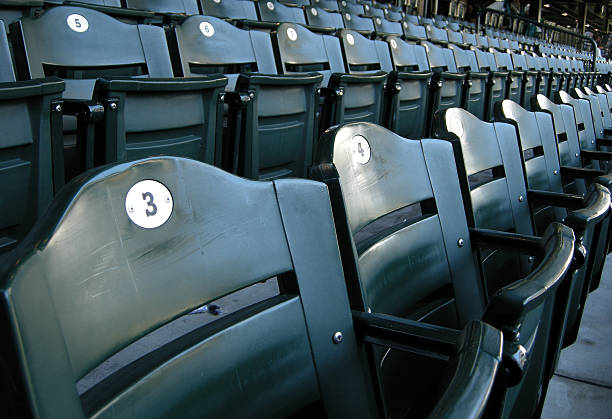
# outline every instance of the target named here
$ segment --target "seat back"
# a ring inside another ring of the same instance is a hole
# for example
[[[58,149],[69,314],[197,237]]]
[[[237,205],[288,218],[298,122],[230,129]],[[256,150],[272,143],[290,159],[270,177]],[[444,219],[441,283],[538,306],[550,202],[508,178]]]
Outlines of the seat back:
[[[332,28],[339,29],[344,28],[344,23],[341,14],[336,12],[331,12],[312,6],[314,7],[305,7],[305,13],[307,22],[310,27],[323,28]]]
[[[176,13],[190,15],[196,15],[200,13],[198,0],[182,0],[178,1],[174,0],[126,0],[125,4],[127,8],[151,11],[161,13]],[[121,2],[117,2],[117,7],[121,7]]]
[[[601,116],[604,129],[612,129],[612,117],[608,103],[607,96],[603,93],[596,93],[589,87],[586,86],[581,89],[585,92],[584,93],[590,96],[595,96],[599,103],[599,107],[601,112]]]
[[[406,138],[423,138],[427,132],[428,111],[430,104],[430,93],[429,85],[433,74],[430,70],[425,47],[409,43],[397,36],[391,36],[386,38],[389,44],[394,67],[396,71],[390,77],[396,77],[401,88],[396,95],[395,109],[391,113],[392,118],[391,123],[393,131]]]
[[[367,35],[375,32],[374,23],[372,19],[367,17],[363,17],[344,12],[346,13],[342,13],[345,28],[354,30]]]
[[[369,411],[372,391],[365,381],[348,304],[327,190],[323,184],[299,180],[262,183],[245,180],[192,160],[164,157],[123,164],[93,173],[68,187],[18,252],[17,264],[2,267],[0,282],[4,321],[8,328],[5,341],[15,352],[31,411],[41,416],[81,417],[97,415],[131,415],[152,417],[198,415],[204,410],[212,414],[234,417],[255,414],[289,416],[321,400],[328,416],[361,415]],[[75,383],[93,368],[134,341],[174,319],[215,299],[275,276],[280,284],[281,294],[238,311],[167,344],[112,375],[79,397]],[[342,345],[333,344],[332,331],[342,331]],[[33,303],[38,314],[32,315]]]
[[[331,11],[339,11],[339,7],[338,3],[334,0],[311,0],[311,4],[316,7],[325,9]]]
[[[414,24],[409,21],[404,21],[402,24],[404,32],[404,36],[408,39],[415,40],[426,40],[427,36],[426,31],[424,27],[417,24]]]
[[[339,3],[339,7],[342,12],[347,12],[356,15],[363,15],[364,13],[364,5],[351,2],[352,1],[341,0]]]
[[[446,30],[437,27],[433,25],[426,25],[425,28],[428,40],[432,42],[437,43],[445,44],[449,42],[448,34],[447,34]]]
[[[572,106],[575,118],[579,141],[581,150],[597,150],[595,129],[589,101],[585,99],[580,99],[574,98],[568,93],[564,91],[557,92],[557,100],[558,102],[567,104]],[[600,168],[598,161],[591,162],[594,168]]]
[[[221,18],[240,19],[244,19],[256,21],[258,20],[255,3],[247,0],[199,0],[202,8],[202,13],[205,15]]]
[[[52,107],[61,106],[61,94],[65,84],[57,78],[24,82],[16,82],[6,32],[2,29],[0,33],[0,168],[0,212],[3,216],[0,220],[0,255],[14,247],[27,233],[37,218],[41,216],[51,201],[54,194],[63,184],[63,159],[57,143],[52,137],[51,118],[58,122],[59,112],[51,112]],[[5,26],[0,19],[0,29]]]
[[[520,105],[527,109],[531,109],[531,97],[536,94],[535,90],[537,86],[537,73],[529,69],[526,58],[525,56],[517,53],[511,53],[512,62],[515,69],[523,72],[523,82]]]
[[[460,192],[450,147],[432,140],[413,141],[405,139],[383,128],[368,123],[348,124],[340,130],[330,130],[322,137],[313,172],[315,178],[326,178],[327,167],[331,164],[339,182],[340,189],[331,187],[335,207],[340,208],[335,215],[343,250],[352,249],[350,254],[343,255],[347,276],[355,272],[358,290],[348,290],[351,295],[360,295],[358,305],[376,312],[418,319],[427,311],[420,310],[424,305],[430,308],[429,317],[440,317],[440,310],[445,312],[446,325],[461,325],[470,318],[479,318],[483,310],[483,300],[478,275],[469,247],[460,249],[455,245],[459,238],[469,239],[467,224],[457,217],[457,208],[462,208]],[[457,305],[447,305],[456,295]]]
[[[519,70],[515,71],[511,55],[506,52],[494,51],[493,54],[498,70],[504,71],[508,71],[510,77],[506,89],[506,97],[511,100],[520,104],[521,100],[523,80],[523,72]]]
[[[535,232],[527,199],[526,189],[518,142],[514,127],[506,123],[490,123],[482,121],[463,109],[453,108],[436,114],[434,125],[434,133],[437,137],[451,140],[454,148],[463,198],[469,226],[479,228],[513,232],[531,235]],[[515,254],[497,251],[486,252],[482,251],[480,257],[488,296],[528,271],[527,262]]]
[[[461,107],[463,103],[465,73],[459,73],[457,68],[452,50],[440,47],[429,42],[422,42],[426,50],[430,67],[435,74],[434,81],[432,84],[433,99],[432,100],[433,111],[440,109],[445,109],[453,107]]]
[[[304,9],[297,7],[292,7],[276,1],[268,0],[266,1],[257,2],[257,6],[259,11],[260,20],[264,22],[289,22],[301,24],[306,24]]]
[[[601,104],[597,96],[587,94],[578,88],[574,88],[570,93],[574,98],[581,99],[587,99],[590,105],[590,110],[592,118],[592,122],[595,130],[596,138],[604,138],[604,131],[605,127],[603,118],[604,114],[601,108]],[[561,92],[558,93],[561,95]]]
[[[487,97],[488,73],[479,71],[476,55],[473,50],[465,50],[450,43],[449,47],[453,52],[456,65],[459,72],[463,72],[467,74],[466,86],[463,101],[463,107],[471,113],[481,119],[487,119],[486,113]]]
[[[390,21],[385,18],[381,17],[374,17],[372,19],[374,23],[375,33],[376,31],[377,36],[386,35],[397,35],[401,36],[403,33],[403,28],[401,23],[397,21]]]

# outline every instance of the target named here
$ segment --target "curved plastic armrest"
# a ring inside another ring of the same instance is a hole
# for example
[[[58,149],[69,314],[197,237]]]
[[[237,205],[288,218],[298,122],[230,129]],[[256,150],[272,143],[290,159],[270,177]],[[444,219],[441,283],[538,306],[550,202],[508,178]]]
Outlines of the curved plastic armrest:
[[[389,79],[404,80],[425,80],[429,79],[433,76],[433,72],[429,71],[402,72],[395,72],[395,71],[389,74]]]
[[[535,70],[524,70],[524,75],[527,77],[531,76],[534,77],[538,76],[539,72]]]
[[[564,178],[568,178],[572,179],[577,178],[591,180],[606,174],[606,172],[601,170],[582,168],[575,167],[561,166],[561,173]],[[610,159],[612,159],[612,153],[608,153],[610,154]]]
[[[313,73],[281,75],[268,74],[250,73],[240,73],[238,81],[238,85],[243,85],[245,80],[249,84],[253,84],[271,86],[306,85],[319,84],[323,79],[323,75],[313,72]]]
[[[53,94],[61,93],[65,89],[65,85],[64,81],[56,77],[49,77],[47,78],[15,82],[8,82],[0,83],[0,100],[9,100]]]
[[[343,83],[355,84],[362,83],[378,83],[383,82],[387,79],[388,73],[382,71],[378,71],[370,74],[356,74],[338,73],[334,73],[331,75],[329,85],[331,86]]]
[[[224,87],[227,85],[228,79],[224,76],[219,74],[204,77],[190,78],[157,78],[137,79],[126,77],[119,77],[108,80],[106,79],[98,79],[96,83],[96,89],[131,92],[147,92],[170,91],[190,91]]]
[[[517,251],[523,254],[532,255],[539,255],[541,252],[541,238],[534,236],[487,229],[469,228],[470,238],[473,246],[494,249]]]
[[[335,33],[339,29],[332,27],[321,27],[309,25],[303,25],[312,32],[331,34]]]
[[[582,196],[562,193],[528,189],[527,191],[529,202],[536,204],[548,205],[556,207],[566,208],[570,210],[574,210],[581,209],[584,205]]]
[[[442,80],[462,80],[466,78],[468,74],[464,73],[457,73],[445,71],[435,73],[438,78]]]
[[[453,360],[454,368],[453,374],[444,392],[429,415],[430,418],[474,418],[482,416],[493,387],[502,358],[502,351],[503,337],[501,332],[481,321],[473,320],[463,330],[461,335],[457,353]]]
[[[491,71],[490,73],[492,77],[498,78],[496,77],[507,78],[509,74],[509,72],[508,71]]]
[[[469,77],[473,79],[477,79],[476,78],[480,79],[484,79],[488,78],[489,75],[488,72],[479,72],[481,71],[476,72],[470,71],[469,73]]]

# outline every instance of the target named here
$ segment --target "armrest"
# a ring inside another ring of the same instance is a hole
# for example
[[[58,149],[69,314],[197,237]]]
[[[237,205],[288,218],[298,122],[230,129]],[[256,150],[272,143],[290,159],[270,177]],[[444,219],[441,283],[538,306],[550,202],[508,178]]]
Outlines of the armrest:
[[[466,78],[467,74],[463,73],[456,73],[445,71],[441,72],[435,74],[439,80],[462,80]]]
[[[528,197],[531,203],[534,203],[564,208],[571,210],[581,209],[584,205],[582,196],[569,194],[545,191],[528,189],[527,191]]]
[[[480,79],[484,79],[488,78],[489,75],[488,72],[474,72],[470,71],[469,73],[469,77],[474,79],[478,78]]]
[[[592,183],[589,187],[583,200],[582,208],[570,212],[564,221],[564,224],[572,228],[578,237],[582,236],[590,224],[596,223],[606,215],[610,209],[610,193],[607,187],[600,183]]]
[[[473,246],[483,247],[496,249],[517,251],[524,254],[533,255],[539,255],[541,252],[541,238],[534,236],[520,234],[486,229],[470,228],[470,239]]]
[[[581,151],[581,156],[592,160],[607,161],[612,160],[612,152],[584,150],[585,151]],[[601,140],[597,139],[597,146],[602,145],[607,146],[607,144],[601,144]],[[612,146],[612,140],[602,140],[606,142],[610,141],[610,146]]]
[[[0,100],[8,100],[25,98],[50,94],[58,94],[64,91],[65,85],[64,81],[56,77],[50,77],[46,78],[25,81],[0,83]]]
[[[68,99],[64,99],[63,113],[66,115],[76,116],[90,122],[98,122],[103,120],[104,116],[104,107],[99,101]]]
[[[389,74],[389,79],[406,80],[419,80],[428,79],[433,76],[433,72],[429,71],[422,72],[393,72]]]
[[[166,91],[189,91],[225,87],[228,81],[227,78],[221,75],[212,75],[212,76],[192,78],[159,78],[137,79],[126,77],[119,77],[111,79],[98,79],[96,83],[96,89],[119,91],[155,92]]]
[[[379,71],[369,74],[356,74],[338,73],[334,73],[331,75],[329,85],[331,86],[336,85],[342,83],[349,83],[353,84],[364,83],[379,83],[384,82],[387,78],[387,73],[383,71]]]
[[[542,244],[543,256],[533,271],[527,276],[497,291],[490,300],[483,317],[484,321],[502,331],[504,335],[503,366],[503,374],[500,378],[506,385],[511,386],[517,384],[522,379],[528,356],[526,349],[518,343],[521,332],[521,327],[528,313],[544,304],[556,294],[556,290],[564,280],[571,280],[570,275],[580,266],[584,263],[585,253],[583,246],[575,247],[576,240],[573,230],[569,227],[553,221],[547,228],[542,238]]]
[[[454,373],[445,390],[429,415],[430,418],[472,418],[481,417],[497,376],[497,371],[501,362],[502,346],[502,334],[496,329],[480,321],[472,321],[464,329],[460,337],[460,342],[457,355],[454,359]]]
[[[493,77],[507,78],[509,74],[509,72],[507,71],[491,71],[490,74]]]
[[[561,175],[564,177],[574,179],[572,178],[577,178],[591,180],[606,174],[607,173],[601,170],[582,168],[575,167],[561,166]],[[612,152],[611,155],[612,160]]]
[[[245,81],[249,84],[254,84],[267,86],[310,85],[319,84],[323,79],[323,75],[313,72],[310,73],[300,74],[276,75],[272,74],[244,73],[239,75],[238,81],[237,85],[243,85],[243,81]]]

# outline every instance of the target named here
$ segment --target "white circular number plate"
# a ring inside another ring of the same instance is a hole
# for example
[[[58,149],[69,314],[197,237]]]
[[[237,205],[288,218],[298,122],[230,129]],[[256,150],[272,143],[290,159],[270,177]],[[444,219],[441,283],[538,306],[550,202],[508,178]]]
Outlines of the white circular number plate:
[[[346,13],[345,16],[346,20],[349,21],[351,20],[351,15],[348,13]]]
[[[314,7],[313,9],[312,7],[311,12],[313,16],[317,16],[318,12]]]
[[[369,143],[363,136],[358,135],[353,137],[351,149],[353,157],[358,163],[363,164],[367,164],[371,157],[371,151]]]
[[[291,28],[288,28],[286,32],[288,37],[291,41],[293,41],[297,40],[297,33],[295,29],[290,27]]]
[[[144,180],[133,185],[126,195],[125,204],[125,208],[128,216],[132,222],[141,227],[147,229],[151,229],[159,227],[165,223],[171,215],[173,210],[173,201],[171,193],[162,183],[152,180]]]
[[[201,22],[199,26],[200,30],[203,35],[207,37],[211,37],[213,36],[215,31],[213,25],[208,22]]]
[[[407,22],[403,22],[404,29],[405,28],[409,27],[408,26]]]
[[[397,48],[397,43],[395,39],[391,39],[390,43],[392,48],[395,49]]]
[[[382,19],[378,18],[376,19],[376,23],[380,25],[381,24],[381,20]]]
[[[67,24],[73,31],[81,33],[87,31],[89,26],[87,19],[83,16],[78,14],[70,14],[67,19]]]
[[[368,11],[370,10],[369,7],[370,6],[366,4],[365,6],[365,10]]]
[[[273,11],[275,7],[273,3],[271,2],[267,2],[266,5],[268,9],[272,11],[272,9]]]
[[[449,125],[448,123],[451,132],[455,133],[459,138],[463,138],[464,130],[463,125],[461,121],[458,117],[454,117],[449,120]]]
[[[354,45],[355,41],[353,35],[349,33],[349,34],[346,35],[347,42],[351,45]]]

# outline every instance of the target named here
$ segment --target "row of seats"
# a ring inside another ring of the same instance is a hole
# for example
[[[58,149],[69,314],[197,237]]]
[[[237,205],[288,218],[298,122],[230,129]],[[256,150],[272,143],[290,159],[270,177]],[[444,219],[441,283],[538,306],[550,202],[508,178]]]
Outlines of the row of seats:
[[[54,89],[25,132],[23,123],[5,125],[15,140],[5,146],[7,166],[4,177],[13,185],[7,195],[16,202],[5,202],[10,217],[2,224],[4,249],[9,249],[23,236],[65,180],[97,165],[160,154],[169,154],[198,159],[253,179],[269,179],[287,176],[305,176],[315,154],[318,134],[331,125],[353,121],[367,121],[387,126],[404,137],[421,138],[430,132],[433,110],[461,105],[483,119],[492,119],[494,102],[507,97],[525,105],[536,90],[551,96],[561,87],[593,86],[598,74],[584,71],[579,61],[503,52],[499,50],[463,49],[456,45],[441,46],[424,40],[419,46],[393,34],[382,39],[369,39],[352,30],[340,30],[337,35],[313,32],[301,25],[283,22],[273,32],[239,28],[217,18],[194,15],[164,29],[155,25],[124,23],[92,8],[49,7],[40,14],[24,16],[10,25],[10,43],[0,37],[2,80],[19,86],[36,78],[51,77],[39,83]],[[24,120],[30,117],[30,110],[22,112]],[[60,99],[62,80],[66,87]]]

